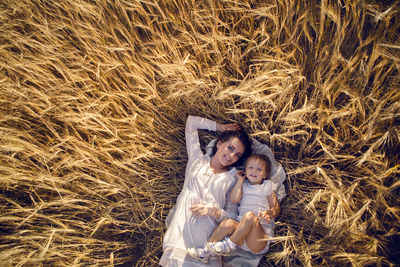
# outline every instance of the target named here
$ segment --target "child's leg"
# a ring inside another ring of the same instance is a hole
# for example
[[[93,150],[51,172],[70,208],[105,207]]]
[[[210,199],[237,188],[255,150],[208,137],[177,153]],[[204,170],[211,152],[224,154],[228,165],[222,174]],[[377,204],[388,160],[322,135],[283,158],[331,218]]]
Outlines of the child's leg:
[[[225,236],[229,235],[235,230],[238,223],[237,221],[229,219],[223,220],[213,233],[209,239],[209,242],[215,242],[220,243],[222,242],[217,242],[225,238]],[[208,263],[211,254],[216,255],[220,255],[212,253],[206,245],[205,247],[197,248],[188,248],[188,252],[190,256],[205,263]],[[225,248],[229,249],[231,248],[227,247]]]
[[[248,212],[243,217],[236,228],[236,229],[230,237],[230,240],[234,243],[239,245],[243,245],[245,239],[247,245],[252,251],[256,253],[262,251],[267,244],[267,240],[262,240],[266,237],[263,229],[257,217],[254,213]]]
[[[247,246],[255,253],[261,252],[267,245],[269,241],[265,240],[267,237],[259,221],[257,219],[257,224],[253,227],[248,236],[245,238]]]
[[[237,221],[230,219],[226,219],[222,221],[217,228],[213,233],[209,239],[209,242],[214,242],[219,241],[223,239],[227,236],[231,234],[236,228],[239,223]]]

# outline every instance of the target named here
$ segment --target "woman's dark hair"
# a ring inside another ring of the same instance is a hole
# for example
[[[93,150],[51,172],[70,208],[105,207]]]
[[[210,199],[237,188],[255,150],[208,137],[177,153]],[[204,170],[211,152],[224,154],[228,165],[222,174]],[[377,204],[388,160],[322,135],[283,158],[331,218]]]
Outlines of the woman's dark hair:
[[[266,155],[262,154],[253,154],[246,159],[245,163],[245,167],[246,167],[249,160],[252,159],[259,159],[265,162],[268,173],[267,178],[266,176],[265,180],[268,180],[271,172],[271,162],[269,158]]]
[[[234,167],[242,165],[244,161],[251,153],[251,146],[252,142],[246,132],[242,129],[243,130],[233,131],[225,131],[220,134],[217,138],[217,141],[214,146],[212,150],[212,155],[216,154],[217,148],[217,144],[219,140],[222,144],[223,143],[230,140],[230,139],[234,137],[238,138],[245,148],[245,149],[242,155],[239,159],[238,161],[231,165],[231,167]]]

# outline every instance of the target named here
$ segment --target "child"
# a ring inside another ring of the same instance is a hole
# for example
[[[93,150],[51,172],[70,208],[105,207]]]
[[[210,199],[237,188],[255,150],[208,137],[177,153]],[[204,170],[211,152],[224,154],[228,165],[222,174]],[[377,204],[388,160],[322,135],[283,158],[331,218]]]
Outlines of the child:
[[[207,263],[211,255],[230,255],[239,247],[255,254],[265,254],[269,246],[269,242],[265,237],[272,236],[274,224],[271,220],[276,218],[280,212],[280,207],[278,199],[276,195],[277,185],[268,179],[271,166],[269,158],[261,154],[256,154],[251,156],[246,160],[245,167],[245,173],[241,171],[236,172],[237,180],[231,192],[230,200],[234,203],[239,203],[239,212],[238,221],[229,219],[222,221],[218,228],[214,231],[205,247],[201,248],[189,248],[188,252],[190,256],[205,263]]]

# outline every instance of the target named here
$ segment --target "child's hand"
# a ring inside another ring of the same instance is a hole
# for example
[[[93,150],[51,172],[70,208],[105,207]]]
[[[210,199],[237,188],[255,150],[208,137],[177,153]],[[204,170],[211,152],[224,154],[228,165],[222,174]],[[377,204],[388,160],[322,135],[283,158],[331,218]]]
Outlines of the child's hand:
[[[216,130],[219,132],[223,132],[228,130],[233,131],[237,131],[241,129],[239,125],[237,123],[225,124],[221,124],[217,123],[216,126]]]
[[[246,175],[245,177],[245,172],[243,170],[239,170],[236,172],[236,176],[238,180],[239,181],[243,183],[245,181]]]
[[[270,222],[272,218],[270,215],[268,210],[265,211],[260,213],[259,212],[258,216],[263,218],[268,222],[266,223],[270,223]]]

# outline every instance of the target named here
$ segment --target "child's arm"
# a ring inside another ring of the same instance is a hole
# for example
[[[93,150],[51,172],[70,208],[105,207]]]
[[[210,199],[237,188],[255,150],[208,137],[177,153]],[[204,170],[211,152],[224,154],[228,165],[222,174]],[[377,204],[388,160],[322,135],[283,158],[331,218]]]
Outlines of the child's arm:
[[[279,202],[275,192],[267,196],[270,207],[270,209],[266,210],[265,211],[260,213],[260,216],[263,217],[269,222],[271,218],[274,219],[278,217],[280,213],[281,210]]]
[[[237,171],[236,175],[237,179],[233,188],[232,189],[230,196],[230,201],[235,204],[239,203],[242,197],[242,187],[245,180],[245,176],[244,171]]]
[[[276,218],[280,215],[281,209],[280,204],[278,200],[277,196],[275,192],[274,192],[268,196],[268,200],[270,207],[269,212],[268,212],[271,217],[275,219]]]

